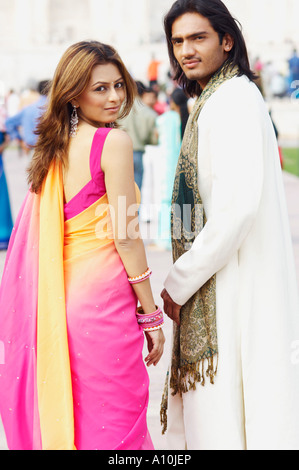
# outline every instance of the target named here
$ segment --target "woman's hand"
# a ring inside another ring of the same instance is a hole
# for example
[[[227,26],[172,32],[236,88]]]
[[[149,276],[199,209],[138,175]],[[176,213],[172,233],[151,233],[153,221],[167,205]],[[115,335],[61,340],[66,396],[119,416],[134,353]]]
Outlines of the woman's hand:
[[[145,332],[146,339],[147,339],[149,355],[144,359],[148,367],[152,365],[156,366],[160,360],[163,354],[165,341],[165,337],[162,329],[158,329],[160,330]]]

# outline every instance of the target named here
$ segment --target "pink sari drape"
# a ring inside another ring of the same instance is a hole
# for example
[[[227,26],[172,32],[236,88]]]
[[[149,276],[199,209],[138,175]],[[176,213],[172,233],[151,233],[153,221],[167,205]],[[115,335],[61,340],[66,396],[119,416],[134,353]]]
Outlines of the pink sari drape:
[[[0,340],[3,346],[4,352],[3,364],[0,365],[0,410],[9,449],[26,450],[37,450],[41,448],[40,428],[37,401],[36,370],[36,333],[37,311],[38,265],[39,231],[39,197],[28,193],[15,224],[11,237],[5,264],[0,291]]]

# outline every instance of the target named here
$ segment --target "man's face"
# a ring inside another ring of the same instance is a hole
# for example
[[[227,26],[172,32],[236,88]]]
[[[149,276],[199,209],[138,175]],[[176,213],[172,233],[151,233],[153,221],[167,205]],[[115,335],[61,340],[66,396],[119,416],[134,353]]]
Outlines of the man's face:
[[[172,27],[172,42],[174,55],[186,76],[190,80],[196,80],[203,89],[206,86],[211,77],[223,64],[228,57],[229,52],[233,46],[233,40],[230,35],[226,34],[221,45],[218,34],[211,25],[208,19],[197,13],[186,13],[175,20]]]

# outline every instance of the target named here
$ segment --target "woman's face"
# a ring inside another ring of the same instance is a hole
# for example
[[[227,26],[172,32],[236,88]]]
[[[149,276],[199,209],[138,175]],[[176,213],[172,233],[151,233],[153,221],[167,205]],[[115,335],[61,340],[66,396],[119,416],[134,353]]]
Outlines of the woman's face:
[[[79,117],[84,118],[90,121],[94,121],[102,124],[103,125],[113,122],[117,119],[121,108],[126,96],[125,84],[121,74],[117,66],[111,63],[95,66],[92,72],[90,82],[84,91],[79,97],[72,101],[72,104],[79,108]]]

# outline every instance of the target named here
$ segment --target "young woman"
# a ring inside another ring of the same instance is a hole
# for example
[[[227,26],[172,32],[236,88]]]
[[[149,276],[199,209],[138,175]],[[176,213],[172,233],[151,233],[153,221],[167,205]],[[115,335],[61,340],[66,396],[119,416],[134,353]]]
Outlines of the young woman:
[[[115,50],[111,47],[97,42],[81,42],[70,47],[63,56],[58,66],[51,86],[47,108],[38,127],[39,137],[29,172],[30,191],[19,215],[10,245],[0,292],[0,338],[5,348],[5,364],[0,367],[0,409],[10,449],[95,449],[140,450],[153,448],[146,421],[149,379],[142,355],[144,329],[148,342],[149,354],[145,359],[146,365],[157,364],[163,352],[164,336],[162,331],[163,315],[155,304],[149,281],[150,272],[138,227],[138,189],[134,182],[132,142],[124,132],[116,128],[115,121],[130,111],[135,95],[135,84]],[[137,299],[141,305],[137,312]]]

